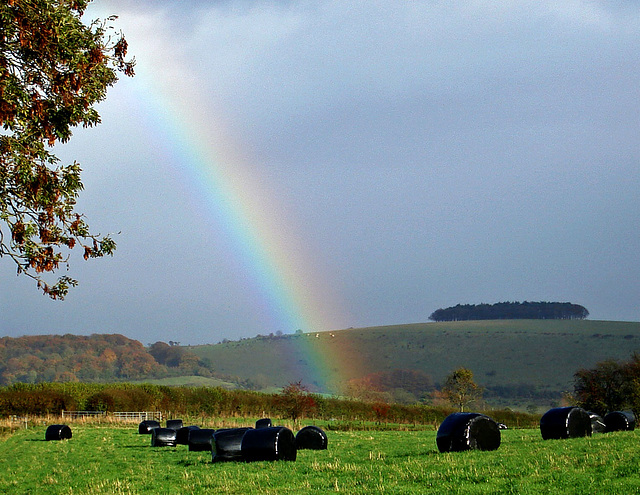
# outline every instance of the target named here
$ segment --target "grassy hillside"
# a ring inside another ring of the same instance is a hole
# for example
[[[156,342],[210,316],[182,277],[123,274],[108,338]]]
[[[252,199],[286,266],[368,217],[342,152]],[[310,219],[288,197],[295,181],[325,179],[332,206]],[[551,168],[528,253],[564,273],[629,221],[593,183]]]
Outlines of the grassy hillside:
[[[282,386],[311,376],[313,364],[307,356],[315,353],[327,360],[346,354],[359,364],[347,363],[340,367],[327,367],[323,382],[336,384],[371,373],[401,369],[419,370],[430,374],[437,383],[454,368],[462,366],[472,369],[479,384],[488,387],[516,387],[529,384],[541,391],[559,392],[572,390],[573,375],[578,368],[589,367],[605,359],[628,359],[634,351],[640,351],[640,323],[584,320],[494,320],[488,321],[443,322],[376,327],[277,337],[261,337],[222,344],[190,347],[196,355],[209,360],[216,372],[255,381],[260,386]],[[300,348],[311,349],[299,355],[291,351]]]

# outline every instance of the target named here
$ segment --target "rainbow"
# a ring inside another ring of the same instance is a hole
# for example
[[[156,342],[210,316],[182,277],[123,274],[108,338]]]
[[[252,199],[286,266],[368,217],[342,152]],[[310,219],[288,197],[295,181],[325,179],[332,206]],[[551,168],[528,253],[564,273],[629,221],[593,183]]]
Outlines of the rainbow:
[[[290,365],[290,375],[293,381],[297,381],[300,376],[303,384],[309,386],[311,390],[316,390],[335,393],[341,393],[345,391],[344,386],[350,378],[359,378],[367,373],[367,368],[357,347],[357,339],[353,340],[348,330],[337,331],[304,333],[285,340],[284,348],[287,355],[292,357]]]
[[[286,333],[302,330],[306,336],[289,339],[291,343],[283,360],[291,361],[291,371],[301,382],[319,390],[327,390],[340,375],[349,376],[357,361],[353,353],[347,356],[348,346],[322,345],[332,337],[320,338],[319,332],[327,331],[346,321],[338,304],[331,300],[331,292],[320,276],[313,272],[313,264],[305,254],[305,247],[297,242],[292,220],[277,200],[277,196],[242,149],[242,143],[229,133],[214,100],[208,95],[203,95],[196,75],[181,63],[182,58],[168,42],[172,36],[163,36],[158,21],[138,18],[123,28],[137,59],[136,76],[131,84],[137,110],[144,113],[164,146],[174,159],[179,177],[216,228],[220,228],[233,245],[237,263],[251,280],[266,319],[264,329],[278,329]]]

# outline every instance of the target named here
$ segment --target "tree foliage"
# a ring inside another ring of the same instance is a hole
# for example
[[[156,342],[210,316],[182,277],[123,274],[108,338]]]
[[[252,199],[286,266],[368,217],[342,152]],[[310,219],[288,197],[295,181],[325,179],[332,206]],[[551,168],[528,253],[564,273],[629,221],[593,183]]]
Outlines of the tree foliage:
[[[29,416],[52,414],[59,414],[63,410],[140,411],[163,411],[167,417],[193,416],[209,416],[214,422],[226,417],[260,417],[283,418],[282,394],[267,394],[243,390],[229,390],[212,387],[167,386],[161,385],[121,383],[117,384],[54,383],[16,384],[6,387],[0,387],[0,419],[12,415]],[[422,405],[410,405],[371,403],[356,400],[347,400],[336,397],[313,395],[314,407],[307,410],[305,416],[330,421],[331,429],[370,429],[369,421],[382,421],[412,425],[441,423],[450,412],[450,408],[430,407]],[[510,425],[537,427],[539,417],[506,410],[494,410],[491,415],[494,420]]]
[[[455,370],[446,377],[441,391],[445,398],[454,405],[462,412],[469,404],[482,398],[483,393],[483,389],[474,382],[472,370],[462,367]]]
[[[167,369],[153,359],[141,343],[118,334],[108,335],[95,334],[90,336],[78,336],[70,335],[47,335],[12,338],[8,337],[0,338],[0,384],[7,385],[18,382],[35,383],[53,381],[65,382],[84,381],[101,381],[135,379],[167,375]]]
[[[294,421],[301,417],[309,416],[313,413],[317,406],[315,396],[310,393],[308,388],[299,381],[294,383],[291,383],[284,387],[281,392],[277,397],[276,404],[281,413]]]
[[[434,388],[432,376],[420,370],[395,369],[390,371],[371,373],[359,378],[349,380],[345,391],[348,396],[364,400],[383,402],[414,403],[418,402],[431,394]]]
[[[16,383],[67,382],[83,381],[88,382],[101,382],[158,378],[176,375],[192,375],[211,376],[211,371],[193,353],[186,349],[157,342],[147,349],[138,341],[116,334],[94,334],[90,336],[68,335],[51,335],[29,336],[16,338],[6,337],[0,338],[0,385],[8,385]]]
[[[148,351],[154,358],[157,362],[170,368],[175,368],[179,369],[186,374],[198,374],[201,366],[199,358],[184,348],[177,345],[170,345],[164,342],[156,342],[149,347]]]
[[[525,302],[502,302],[494,304],[472,304],[458,305],[434,311],[428,318],[433,321],[458,321],[504,319],[585,319],[590,313],[583,306],[566,302]]]
[[[39,288],[53,299],[62,299],[77,282],[64,274],[51,285],[43,280],[43,274],[52,273],[68,263],[70,252],[74,247],[82,247],[84,260],[113,254],[116,245],[111,237],[93,234],[81,213],[75,212],[76,200],[83,187],[80,176],[81,168],[77,162],[61,166],[52,151],[54,144],[67,142],[76,126],[92,127],[101,121],[95,105],[106,98],[107,89],[117,81],[117,72],[133,75],[134,60],[126,60],[127,43],[123,35],[114,31],[110,24],[113,17],[84,24],[81,18],[90,0],[9,0],[0,3],[0,173],[0,257],[7,256],[16,263],[18,274],[24,274],[36,280]]]
[[[628,362],[622,362],[614,360],[609,360],[598,363],[591,369],[579,369],[574,376],[574,394],[580,406],[588,410],[603,415],[612,411],[627,409],[633,409],[635,413],[640,414],[640,354],[634,354]]]

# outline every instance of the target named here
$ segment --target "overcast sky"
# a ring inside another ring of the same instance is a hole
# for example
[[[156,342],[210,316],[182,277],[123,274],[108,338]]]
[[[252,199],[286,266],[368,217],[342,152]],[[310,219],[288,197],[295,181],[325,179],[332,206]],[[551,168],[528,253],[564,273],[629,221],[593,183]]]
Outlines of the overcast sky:
[[[9,259],[0,260],[0,331],[1,335],[121,333],[146,343],[173,340],[197,345],[279,331],[316,330],[422,322],[436,309],[462,303],[513,301],[568,301],[586,306],[592,319],[640,321],[640,3],[631,0],[409,1],[218,1],[97,0],[86,18],[116,14],[138,64],[138,77],[120,80],[99,108],[104,123],[94,129],[80,130],[57,153],[65,161],[78,160],[83,167],[85,188],[79,204],[95,232],[115,232],[118,248],[113,258],[85,262],[74,252],[70,272],[81,284],[62,302],[49,301],[28,278],[17,277]],[[239,193],[233,219],[217,198],[231,182]],[[202,183],[194,171],[208,167],[222,171],[230,182]],[[275,286],[298,301],[283,305]],[[251,243],[263,243],[259,257],[251,259]],[[257,273],[259,264],[270,265],[271,279]],[[231,223],[239,224],[250,236],[244,239]]]

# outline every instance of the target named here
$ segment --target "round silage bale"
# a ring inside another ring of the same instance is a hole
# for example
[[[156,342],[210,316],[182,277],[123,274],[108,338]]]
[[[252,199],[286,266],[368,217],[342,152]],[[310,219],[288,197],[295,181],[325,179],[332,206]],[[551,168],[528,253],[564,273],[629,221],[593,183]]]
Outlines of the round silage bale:
[[[261,461],[276,461],[280,460],[291,461],[296,461],[297,452],[294,433],[286,427],[270,427],[266,428],[248,430],[244,435],[242,439],[241,448],[242,457],[246,462]]]
[[[203,429],[197,428],[199,429],[193,429],[188,432],[188,438],[187,443],[189,451],[212,451],[213,436],[215,431],[214,429],[203,428]]]
[[[498,449],[501,441],[501,436],[498,424],[492,419],[485,415],[478,413],[454,413],[447,416],[438,429],[436,441],[439,452],[453,452],[471,450],[484,450],[489,451]]]
[[[171,429],[167,428],[154,428],[151,433],[151,446],[155,447],[176,446],[176,430]]]
[[[178,430],[183,427],[183,421],[180,419],[175,419],[173,420],[167,420],[166,423],[166,428],[171,429]]]
[[[255,426],[256,429],[263,428],[272,427],[272,422],[270,418],[264,418],[257,420]]]
[[[606,425],[602,417],[596,413],[592,412],[588,412],[590,418],[591,424],[591,429],[592,433],[602,433],[606,432]]]
[[[160,428],[160,425],[161,426],[159,422],[154,420],[144,420],[139,424],[138,431],[139,434],[151,434],[153,429],[156,428]]]
[[[177,430],[176,435],[176,443],[179,445],[188,445],[190,431],[200,429],[198,426],[193,425],[189,426],[184,426]]]
[[[607,414],[604,419],[604,424],[605,422],[607,432],[622,431],[630,431],[634,430],[636,421],[634,413],[631,411],[614,411]]]
[[[72,432],[69,426],[65,425],[51,425],[47,427],[45,434],[45,440],[48,441],[55,440],[72,439]]]
[[[243,460],[242,449],[241,449],[243,437],[247,431],[255,431],[247,426],[242,428],[220,429],[214,432],[212,446],[212,462],[239,461]]]
[[[328,441],[326,434],[320,427],[310,425],[312,426],[307,426],[298,431],[295,438],[296,448],[299,450],[305,449],[316,450],[323,450],[327,449]]]
[[[564,439],[591,436],[592,432],[592,427],[591,418],[588,412],[581,408],[570,406],[551,409],[544,414],[540,421],[540,426],[541,434],[543,439]]]

